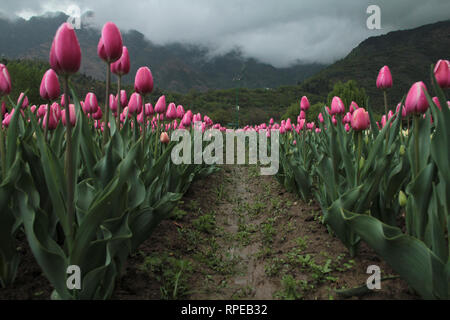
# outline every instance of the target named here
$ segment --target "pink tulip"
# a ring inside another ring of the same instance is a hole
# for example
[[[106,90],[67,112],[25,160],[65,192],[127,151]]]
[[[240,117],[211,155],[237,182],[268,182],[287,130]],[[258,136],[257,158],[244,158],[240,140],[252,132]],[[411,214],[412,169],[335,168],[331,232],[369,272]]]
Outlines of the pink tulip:
[[[0,64],[0,96],[9,95],[11,91],[11,81],[9,73],[7,68],[4,64]]]
[[[286,122],[285,127],[286,131],[292,131],[292,127],[291,120],[289,117]]]
[[[50,56],[50,64],[52,69],[59,74],[72,74],[78,72],[81,64],[81,49],[76,35],[72,25],[66,22],[61,25],[57,31],[53,41]]]
[[[306,112],[310,107],[310,104],[308,98],[305,96],[303,96],[301,100],[300,107],[301,105],[301,110]]]
[[[181,122],[181,124],[185,127],[187,127],[191,125],[191,113],[187,112],[188,113],[185,113]]]
[[[337,126],[335,125],[337,125],[337,120],[334,114],[332,117],[332,121],[333,125]]]
[[[117,112],[118,106],[118,100],[116,96],[112,94],[110,94],[110,103],[109,103],[111,111],[113,112]]]
[[[49,121],[48,128],[49,130],[53,130],[56,129],[61,116],[61,112],[58,104],[57,103],[53,103],[50,108]],[[42,123],[42,124],[45,129],[47,119],[46,114],[43,119],[44,119]],[[46,112],[48,112],[47,109]]]
[[[436,65],[434,70],[434,74],[436,78],[438,84],[441,88],[446,89],[450,88],[450,61],[446,60],[439,60]]]
[[[61,101],[60,105],[63,107],[67,106],[66,105],[65,102],[66,98],[65,100],[65,95],[64,93],[61,97]]]
[[[381,127],[384,128],[387,122],[386,115],[383,115],[381,121]]]
[[[47,100],[54,100],[58,98],[60,94],[60,87],[57,74],[56,74],[54,70],[50,69],[48,70],[47,70],[42,79],[40,87],[40,95],[42,99]]]
[[[143,67],[139,68],[136,74],[135,81],[135,91],[143,95],[150,94],[153,90],[153,77],[151,72],[149,68],[147,67]]]
[[[359,108],[359,107],[356,102],[352,101],[350,107],[349,106],[349,111],[352,115],[354,111]]]
[[[143,124],[144,122],[144,110],[143,110],[138,114],[137,119],[138,123]]]
[[[423,82],[417,82],[412,85],[409,91],[406,99],[405,106],[407,114],[422,114],[426,112],[429,107],[429,104],[427,100],[425,95],[424,90],[428,90]]]
[[[400,109],[401,106],[401,117],[404,118],[407,116],[405,107],[400,105],[402,104],[400,102],[397,106],[396,111],[396,113],[399,113]]]
[[[345,129],[347,133],[348,132],[350,131],[350,126],[347,122],[345,125]]]
[[[204,122],[205,122],[207,126],[212,126],[213,124],[213,122],[209,117],[205,115],[204,118]]]
[[[352,119],[352,114],[349,112],[348,112],[343,119],[343,123],[351,123]]]
[[[121,90],[120,94],[120,98],[121,106],[124,107],[128,105],[128,101],[127,94],[125,90]]]
[[[177,112],[176,107],[174,103],[170,103],[167,110],[166,114],[166,118],[170,120],[176,119],[177,117]]]
[[[177,108],[177,117],[178,119],[182,119],[184,115],[185,112],[183,107],[182,105],[178,105]]]
[[[119,76],[122,76],[128,74],[130,70],[130,60],[128,50],[126,46],[123,46],[122,54],[119,60],[111,64],[111,72]]]
[[[40,105],[38,109],[37,108],[36,116],[37,118],[41,118],[46,114],[48,105],[46,104],[44,105]]]
[[[169,143],[170,140],[168,135],[167,132],[162,132],[160,138],[161,143],[165,144]]]
[[[279,131],[281,135],[282,134],[285,134],[286,131],[285,126],[286,125],[282,124]]]
[[[76,122],[76,117],[75,108],[74,104],[69,104],[69,114],[70,122],[72,126],[75,126]],[[61,111],[61,119],[64,126],[66,126],[66,116],[67,108]]]
[[[123,47],[122,37],[120,32],[116,25],[111,22],[107,22],[103,27],[101,37],[98,44],[97,51],[98,54],[101,59],[108,63],[114,62],[120,59],[122,55]]]
[[[163,94],[158,100],[156,104],[154,109],[156,113],[160,114],[165,113],[166,109],[166,102],[165,97]]]
[[[433,97],[432,99],[435,105],[441,110],[442,110],[442,108],[440,104],[440,102],[438,98],[439,97]]]
[[[142,98],[140,94],[135,92],[131,95],[130,100],[128,105],[128,109],[131,115],[132,114],[137,114],[141,113],[142,109]]]
[[[323,123],[324,121],[324,119],[322,113],[319,113],[318,118],[320,123]]]
[[[383,66],[379,72],[379,73],[376,84],[378,89],[387,89],[392,87],[393,86],[393,82],[392,77],[390,70],[388,66]]]
[[[302,110],[300,113],[299,118],[302,119],[306,119],[306,115],[305,111]]]
[[[27,97],[25,96],[23,92],[22,92],[19,97],[17,101],[17,104],[19,104],[20,100],[23,99],[22,102],[22,103],[21,107],[24,108],[28,107],[29,103],[29,101]]]
[[[299,127],[298,125],[299,130],[303,130],[305,125],[306,121],[305,119],[301,119],[299,123]]]
[[[363,108],[359,108],[354,111],[354,112],[351,119],[351,126],[355,131],[359,131],[368,129],[370,125],[370,120],[369,113]]]
[[[152,105],[150,103],[146,103],[148,104],[145,104],[144,108],[145,114],[147,117],[151,116],[155,113],[154,112]]]
[[[4,127],[8,127],[10,123],[12,117],[15,111],[15,109],[13,109],[12,108],[11,113],[6,113],[4,118],[2,122],[2,124]]]
[[[103,116],[102,110],[99,106],[96,111],[97,112],[92,113],[92,118],[95,120],[101,120]]]
[[[93,93],[91,92],[86,95],[84,103],[84,111],[85,109],[86,113],[91,114],[97,112],[98,106],[98,101],[96,95]]]
[[[340,97],[335,96],[332,100],[331,111],[331,115],[339,114],[343,114],[345,113],[345,109],[344,105]]]

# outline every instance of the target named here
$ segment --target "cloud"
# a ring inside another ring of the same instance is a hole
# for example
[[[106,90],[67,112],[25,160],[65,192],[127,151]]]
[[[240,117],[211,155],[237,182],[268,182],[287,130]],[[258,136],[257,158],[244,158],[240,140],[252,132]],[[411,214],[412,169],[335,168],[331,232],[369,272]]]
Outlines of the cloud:
[[[82,0],[29,0],[9,2],[2,6],[1,10],[10,14],[16,14],[25,18],[48,11],[62,11],[68,13],[68,9],[71,4],[77,4],[83,12],[91,10],[95,12],[95,22],[99,27],[108,21],[113,21],[123,30],[135,29],[141,32],[154,43],[161,44],[177,42],[207,46],[213,54],[222,54],[239,47],[244,56],[253,57],[278,67],[284,67],[299,61],[329,63],[346,55],[359,43],[369,37],[400,29],[412,28],[425,24],[447,19],[450,11],[450,0],[433,0],[425,2],[420,0],[380,0],[376,1],[334,0],[245,0],[189,0],[137,0],[128,2],[99,0],[94,1]],[[382,30],[368,30],[366,24],[368,16],[366,9],[371,4],[380,5],[382,17]]]

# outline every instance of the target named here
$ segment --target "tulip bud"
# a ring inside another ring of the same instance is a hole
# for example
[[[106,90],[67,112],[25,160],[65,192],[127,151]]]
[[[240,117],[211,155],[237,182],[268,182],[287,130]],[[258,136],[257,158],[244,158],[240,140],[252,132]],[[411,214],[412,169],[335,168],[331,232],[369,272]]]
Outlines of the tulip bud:
[[[71,125],[74,127],[76,123],[76,119],[75,108],[74,104],[70,104],[69,107],[61,111],[61,119],[64,126],[66,126],[66,115],[68,108],[69,110],[69,116]]]
[[[167,110],[166,114],[166,118],[170,120],[172,120],[177,118],[177,114],[176,107],[174,103],[170,103]]]
[[[429,107],[429,104],[424,92],[424,91],[428,90],[423,82],[417,82],[412,85],[409,91],[405,102],[405,106],[407,114],[422,114],[426,112]]]
[[[359,162],[359,170],[362,170],[364,166],[365,162],[365,159],[362,155],[361,158]]]
[[[154,110],[152,105],[150,103],[146,103],[148,104],[145,104],[144,108],[145,114],[147,117],[152,116],[154,114]]]
[[[112,112],[117,112],[118,106],[118,100],[116,96],[112,94],[110,94],[110,108]]]
[[[123,45],[121,33],[115,24],[111,22],[107,22],[103,27],[101,37],[98,44],[97,51],[98,54],[101,59],[108,63],[114,62],[120,59],[122,55],[123,49]]]
[[[378,89],[387,89],[392,87],[393,85],[392,76],[390,70],[388,66],[383,66],[385,67],[382,67],[379,73],[376,84]]]
[[[401,207],[405,207],[407,204],[407,198],[404,192],[402,191],[400,191],[399,194],[399,204]]]
[[[28,107],[29,103],[29,101],[27,97],[25,96],[23,92],[22,92],[19,97],[17,101],[18,105],[21,100],[22,100],[22,104],[21,107],[24,108]]]
[[[4,64],[0,64],[0,96],[9,95],[11,91],[11,82],[9,73],[7,68]]]
[[[303,96],[301,100],[301,110],[306,112],[310,107],[310,104],[308,98],[305,96]]]
[[[178,119],[182,119],[184,115],[185,112],[183,107],[182,105],[178,105],[177,108],[177,117]]]
[[[339,97],[335,96],[334,98],[333,96],[332,103],[330,113],[331,115],[340,114],[344,114],[345,112],[345,107],[342,101]]]
[[[365,130],[369,128],[370,124],[370,118],[368,112],[366,112],[364,108],[359,108],[354,111],[354,112],[351,118],[351,125],[353,129],[353,130],[358,131]]]
[[[102,109],[99,107],[97,107],[97,110],[93,113],[92,114],[92,118],[95,120],[101,120],[103,116]]]
[[[142,99],[140,95],[140,94],[135,92],[131,95],[128,107],[130,114],[133,114],[137,113],[137,114],[141,113],[142,109]]]
[[[169,143],[170,140],[168,135],[167,132],[162,132],[160,138],[161,143],[165,144]]]
[[[97,112],[98,106],[98,101],[96,95],[93,93],[88,93],[86,96],[84,103],[84,110],[89,114]]]
[[[163,94],[158,100],[156,104],[154,109],[156,113],[160,114],[165,113],[166,109],[166,102],[165,97]]]
[[[435,77],[439,86],[444,89],[446,89],[450,88],[450,61],[446,60],[439,60],[435,67],[434,72]]]
[[[54,70],[50,69],[48,70],[47,70],[42,79],[40,87],[40,95],[42,99],[47,100],[54,100],[58,98],[60,94],[60,87],[57,74],[56,74]]]
[[[147,67],[143,67],[139,68],[136,74],[135,81],[135,91],[143,95],[150,94],[153,90],[153,77],[151,72],[149,68]]]
[[[120,98],[121,106],[124,107],[128,105],[128,103],[127,94],[125,90],[121,90],[120,94]]]
[[[128,74],[130,70],[130,60],[128,51],[127,47],[123,46],[122,54],[120,59],[115,62],[111,64],[111,72],[119,76],[122,76]]]
[[[66,22],[61,25],[57,31],[53,41],[50,56],[50,65],[54,71],[60,74],[72,74],[78,72],[81,64],[81,51],[79,43],[72,25]]]

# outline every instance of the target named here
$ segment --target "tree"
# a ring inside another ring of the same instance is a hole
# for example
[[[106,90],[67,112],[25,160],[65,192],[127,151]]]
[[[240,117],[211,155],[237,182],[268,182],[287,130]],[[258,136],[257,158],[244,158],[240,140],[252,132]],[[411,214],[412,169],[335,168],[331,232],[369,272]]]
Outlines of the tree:
[[[333,90],[329,93],[327,101],[328,101],[328,106],[330,106],[334,96],[337,96],[341,98],[347,109],[349,107],[352,101],[356,102],[360,107],[365,107],[367,100],[367,96],[364,88],[359,88],[355,80],[350,80],[344,84],[340,81],[335,84]]]

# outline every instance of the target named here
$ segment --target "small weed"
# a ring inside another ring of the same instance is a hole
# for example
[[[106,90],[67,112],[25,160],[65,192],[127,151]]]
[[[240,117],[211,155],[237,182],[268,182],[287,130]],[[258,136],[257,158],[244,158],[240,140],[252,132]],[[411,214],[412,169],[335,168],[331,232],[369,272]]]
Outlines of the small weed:
[[[159,254],[155,254],[150,256],[145,257],[144,262],[139,268],[139,269],[148,273],[150,277],[154,278],[160,283],[161,299],[168,300],[175,300],[185,298],[188,293],[188,283],[189,277],[193,270],[190,262],[189,261],[169,256],[166,254],[163,255]]]

